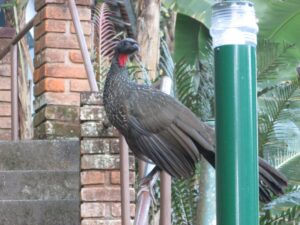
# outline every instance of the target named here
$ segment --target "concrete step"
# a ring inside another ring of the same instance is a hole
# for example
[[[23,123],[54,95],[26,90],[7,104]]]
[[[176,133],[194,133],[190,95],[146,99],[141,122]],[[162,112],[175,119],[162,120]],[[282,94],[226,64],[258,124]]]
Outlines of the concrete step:
[[[80,151],[79,146],[79,140],[68,140],[64,141],[60,140],[50,140],[52,141],[44,140],[29,140],[31,141],[3,142],[0,141],[0,171],[13,170],[67,170],[74,171],[79,170]]]
[[[26,201],[0,201],[0,220],[1,225],[80,225],[79,206],[79,201],[70,200],[52,201],[36,201],[28,200]]]
[[[0,225],[80,225],[80,145],[78,140],[31,140],[29,141],[5,142],[0,142]]]
[[[79,199],[79,172],[77,171],[71,172],[73,171],[8,171],[2,172],[0,170],[0,199],[3,200],[72,200]]]

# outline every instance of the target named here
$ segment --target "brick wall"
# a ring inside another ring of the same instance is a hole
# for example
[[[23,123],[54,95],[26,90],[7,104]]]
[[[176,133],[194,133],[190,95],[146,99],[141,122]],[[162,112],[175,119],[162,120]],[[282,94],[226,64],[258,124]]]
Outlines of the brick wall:
[[[11,113],[11,91],[10,93],[11,87],[11,57],[9,52],[1,61],[0,59],[0,140],[10,140],[11,138],[11,117],[10,119]],[[11,39],[15,33],[15,30],[12,28],[4,27],[0,27],[0,51],[7,46]]]
[[[35,85],[34,90],[35,99],[34,106],[36,114],[34,120],[35,134],[35,138],[44,139],[63,137],[79,137],[80,133],[79,118],[80,92],[90,90],[78,43],[67,2],[69,2],[64,0],[36,0],[35,5],[37,16],[35,23],[35,55],[34,64],[35,68],[34,77],[34,81]],[[77,8],[88,46],[90,46],[91,25],[90,24],[91,14],[90,5],[92,0],[76,0]]]
[[[36,0],[35,5],[37,13],[37,18],[35,22],[35,55],[34,64],[35,68],[34,77],[35,112],[34,125],[35,138],[42,139],[81,137],[81,225],[121,225],[121,197],[119,155],[119,141],[117,131],[111,127],[104,126],[105,115],[100,94],[83,93],[80,101],[80,93],[90,90],[77,39],[66,0]],[[77,7],[86,39],[90,47],[91,26],[89,22],[91,18],[90,0],[76,0]],[[134,158],[130,155],[130,173],[131,215],[134,216],[135,206],[134,202],[135,194],[133,186],[135,181],[134,164]]]
[[[120,188],[119,143],[118,132],[111,126],[107,127],[103,121],[105,121],[105,114],[100,94],[87,92],[81,94],[81,108],[80,112],[81,128],[81,134],[82,138],[81,143],[81,183],[82,187],[81,192],[81,201],[82,199],[81,211],[82,225],[121,225],[121,205]],[[135,197],[134,184],[135,180],[134,165],[135,165],[134,158],[131,154],[129,158],[130,162],[130,179],[131,215],[133,218],[135,211],[134,199]]]

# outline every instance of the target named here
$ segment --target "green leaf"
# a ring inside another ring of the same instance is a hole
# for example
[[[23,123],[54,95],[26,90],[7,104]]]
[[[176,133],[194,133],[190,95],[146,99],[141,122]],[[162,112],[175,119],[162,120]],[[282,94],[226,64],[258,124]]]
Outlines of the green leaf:
[[[204,24],[208,27],[210,26],[211,14],[211,6],[216,2],[213,0],[200,0],[202,1],[196,0],[164,0],[162,1],[168,8],[168,6],[175,5],[174,9],[182,14],[184,14],[190,17],[195,19]]]
[[[175,36],[176,37],[175,42],[175,51],[174,56],[175,62],[177,62],[182,59],[184,58],[184,59],[188,64],[192,65],[195,63],[195,59],[198,58],[199,54],[198,37],[200,29],[200,23],[197,21],[188,16],[182,14],[178,14],[177,17],[176,21]]]

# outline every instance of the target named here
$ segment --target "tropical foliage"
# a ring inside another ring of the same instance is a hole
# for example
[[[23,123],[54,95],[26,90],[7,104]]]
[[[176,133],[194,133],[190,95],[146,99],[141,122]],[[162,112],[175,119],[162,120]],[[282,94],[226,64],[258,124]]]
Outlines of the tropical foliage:
[[[298,74],[296,73],[297,59],[299,56],[299,31],[296,27],[300,24],[297,20],[299,13],[297,9],[300,3],[297,1],[260,1],[255,1],[260,28],[260,33],[258,47],[258,82],[259,120],[260,154],[265,157],[268,161],[278,168],[288,176],[293,194],[292,200],[289,192],[278,201],[274,200],[269,207],[262,207],[261,215],[261,224],[288,224],[298,222],[299,214],[299,191],[298,187],[300,179],[295,175],[299,164],[299,125],[300,120],[297,116],[299,107],[299,87]],[[199,56],[199,47],[201,43],[210,41],[209,37],[203,38],[199,38],[199,31],[201,31],[201,26],[209,27],[209,18],[211,14],[211,6],[215,1],[190,1],[187,3],[181,0],[173,1],[165,1],[168,6],[171,6],[181,13],[177,15],[175,47],[175,61],[185,57],[188,62],[193,64]],[[189,43],[184,46],[185,40]]]

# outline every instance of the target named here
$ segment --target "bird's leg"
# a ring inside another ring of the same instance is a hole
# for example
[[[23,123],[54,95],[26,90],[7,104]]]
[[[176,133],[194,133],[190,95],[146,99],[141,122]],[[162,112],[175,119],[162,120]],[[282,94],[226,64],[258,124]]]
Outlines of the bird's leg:
[[[137,194],[138,198],[144,192],[149,192],[150,195],[154,203],[156,204],[156,199],[155,201],[153,187],[155,184],[158,178],[160,173],[160,169],[156,166],[151,170],[151,172],[141,179],[140,186],[140,188]]]

